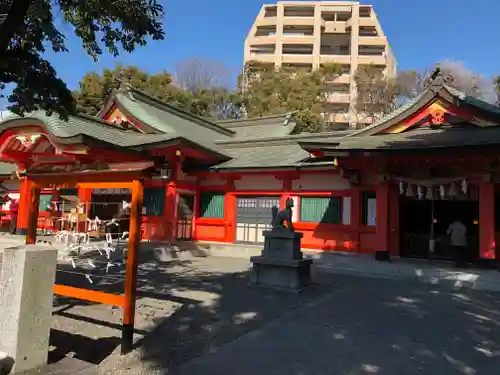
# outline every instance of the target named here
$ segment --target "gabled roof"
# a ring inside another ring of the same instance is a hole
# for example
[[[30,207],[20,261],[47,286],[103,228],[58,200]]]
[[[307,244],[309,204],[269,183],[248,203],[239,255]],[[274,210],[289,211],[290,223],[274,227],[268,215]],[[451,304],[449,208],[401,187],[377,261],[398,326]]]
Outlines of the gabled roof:
[[[365,136],[377,134],[389,128],[399,122],[409,117],[439,97],[443,98],[458,107],[469,109],[489,120],[494,122],[500,124],[500,108],[478,99],[469,96],[446,84],[439,86],[440,87],[429,88],[416,97],[387,115],[378,121],[367,127],[351,134],[352,137],[359,136]],[[481,126],[483,125],[479,120],[476,125]]]
[[[60,118],[58,114],[47,115],[45,111],[35,111],[26,114],[22,117],[12,113],[5,115],[0,123],[0,131],[11,128],[21,127],[28,125],[41,125],[49,135],[55,137],[60,143],[67,144],[81,144],[85,140],[90,141],[94,140],[107,144],[123,148],[131,148],[170,139],[168,137],[155,135],[141,134],[134,132],[122,130],[111,126],[103,121],[93,117],[82,115],[70,115],[67,121]]]
[[[295,112],[283,114],[245,119],[239,119],[218,121],[217,124],[233,131],[236,133],[234,138],[239,139],[256,139],[280,137],[290,135],[296,127],[295,116]]]
[[[230,139],[235,133],[210,121],[195,115],[169,104],[160,101],[146,94],[127,85],[124,85],[110,96],[106,105],[97,116],[103,118],[114,104],[125,116],[132,117],[147,127],[147,131],[152,136],[156,135],[159,137],[182,138],[191,143],[198,145],[207,150],[225,157],[220,148],[216,146],[215,140],[222,139],[220,140]]]

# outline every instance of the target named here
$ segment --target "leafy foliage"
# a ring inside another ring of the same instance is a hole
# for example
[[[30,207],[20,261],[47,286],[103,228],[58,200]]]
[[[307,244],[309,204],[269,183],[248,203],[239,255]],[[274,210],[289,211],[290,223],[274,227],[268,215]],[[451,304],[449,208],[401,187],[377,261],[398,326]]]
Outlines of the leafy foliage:
[[[364,124],[367,117],[371,121],[376,121],[392,111],[405,102],[414,98],[423,92],[426,88],[424,83],[435,70],[436,66],[440,67],[442,74],[449,74],[454,78],[450,85],[458,90],[463,92],[467,95],[490,102],[494,102],[494,85],[480,75],[473,72],[462,63],[450,60],[445,60],[431,68],[420,71],[416,70],[401,71],[396,78],[388,78],[380,68],[370,65],[363,65],[359,66],[355,75],[358,92],[355,109],[358,124]],[[498,79],[497,88],[500,93],[500,79]]]
[[[187,91],[174,84],[172,75],[166,71],[155,74],[149,74],[142,71],[137,67],[133,66],[124,67],[118,66],[114,69],[105,69],[100,76],[97,72],[87,73],[80,82],[80,88],[73,93],[75,98],[78,111],[91,115],[97,114],[104,104],[106,99],[118,83],[118,78],[136,89],[140,90],[157,99],[183,108],[197,115],[217,120],[222,119],[239,118],[238,94],[224,88],[197,88],[192,92]]]
[[[397,97],[399,93],[399,87],[396,80],[386,77],[383,70],[373,65],[360,65],[357,70],[354,77],[357,87],[358,93],[355,106],[355,114],[358,125],[364,123],[367,118],[372,122],[376,121],[385,115],[393,111],[397,105]]]
[[[57,52],[67,52],[64,35],[56,26],[55,18],[59,17],[74,28],[75,34],[81,39],[83,48],[96,61],[106,48],[114,57],[119,54],[120,48],[127,52],[131,52],[138,46],[145,45],[148,37],[155,39],[163,39],[163,8],[157,0],[93,0],[85,1],[63,0],[0,0],[0,66],[0,94],[7,84],[15,86],[8,98],[9,109],[20,114],[40,108],[50,111],[57,111],[64,117],[75,110],[75,101],[65,83],[59,78],[49,62],[42,56],[48,47]]]
[[[104,69],[101,75],[95,72],[87,73],[82,79],[79,84],[80,88],[73,93],[78,111],[91,115],[97,114],[103,107],[106,99],[117,85],[119,79],[128,83],[133,87],[142,91],[160,100],[184,106],[188,105],[189,101],[189,95],[184,91],[171,84],[172,82],[172,77],[168,72],[164,72],[150,75],[133,66],[124,67],[118,66],[114,69]]]
[[[243,74],[240,78],[243,87],[242,102],[249,118],[252,117],[295,112],[298,126],[297,131],[318,132],[326,129],[328,124],[325,117],[328,94],[328,82],[341,74],[341,67],[335,64],[329,64],[317,70],[313,71],[283,67],[277,70],[255,62],[249,62],[245,67]]]

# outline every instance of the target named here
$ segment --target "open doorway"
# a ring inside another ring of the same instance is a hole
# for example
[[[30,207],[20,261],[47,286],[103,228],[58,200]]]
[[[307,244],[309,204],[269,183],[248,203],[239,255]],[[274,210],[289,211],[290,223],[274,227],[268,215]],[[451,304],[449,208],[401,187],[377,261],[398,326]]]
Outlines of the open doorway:
[[[478,200],[421,200],[410,197],[400,197],[400,206],[401,256],[412,258],[430,258],[429,243],[432,230],[435,243],[435,249],[432,258],[442,260],[453,260],[454,256],[447,232],[448,226],[455,220],[461,221],[467,228],[467,255],[470,262],[477,259],[479,255],[479,224],[478,219],[479,215]]]

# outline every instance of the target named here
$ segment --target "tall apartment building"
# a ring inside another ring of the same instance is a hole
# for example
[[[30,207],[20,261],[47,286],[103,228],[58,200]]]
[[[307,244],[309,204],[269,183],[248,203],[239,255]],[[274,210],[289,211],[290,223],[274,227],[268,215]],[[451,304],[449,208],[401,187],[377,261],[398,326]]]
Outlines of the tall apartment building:
[[[331,122],[340,125],[353,125],[363,117],[355,113],[356,86],[353,75],[361,64],[372,64],[379,67],[389,76],[396,76],[396,62],[380,24],[371,5],[363,5],[358,2],[340,1],[282,1],[272,5],[263,5],[245,41],[244,62],[255,61],[277,67],[285,66],[315,69],[326,63],[340,63],[344,73],[329,83],[330,89],[327,112]],[[371,119],[363,119],[368,123]]]

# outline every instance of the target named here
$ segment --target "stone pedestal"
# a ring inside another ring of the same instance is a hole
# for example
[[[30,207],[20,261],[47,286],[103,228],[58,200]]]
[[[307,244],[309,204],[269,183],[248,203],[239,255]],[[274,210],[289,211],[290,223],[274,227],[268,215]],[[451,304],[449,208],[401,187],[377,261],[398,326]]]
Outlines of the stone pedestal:
[[[36,368],[47,364],[53,296],[53,288],[57,263],[57,250],[50,246],[44,245],[25,245],[16,247],[5,249],[0,270],[0,351],[5,353],[14,360],[13,372],[18,372]]]
[[[312,263],[312,259],[304,259],[301,250],[301,243],[302,233],[289,231],[288,229],[278,227],[270,231],[264,231],[263,234],[265,238],[264,248],[260,256],[251,257],[253,268],[250,280],[250,284],[271,287],[293,291],[300,291],[311,284],[310,267]]]

